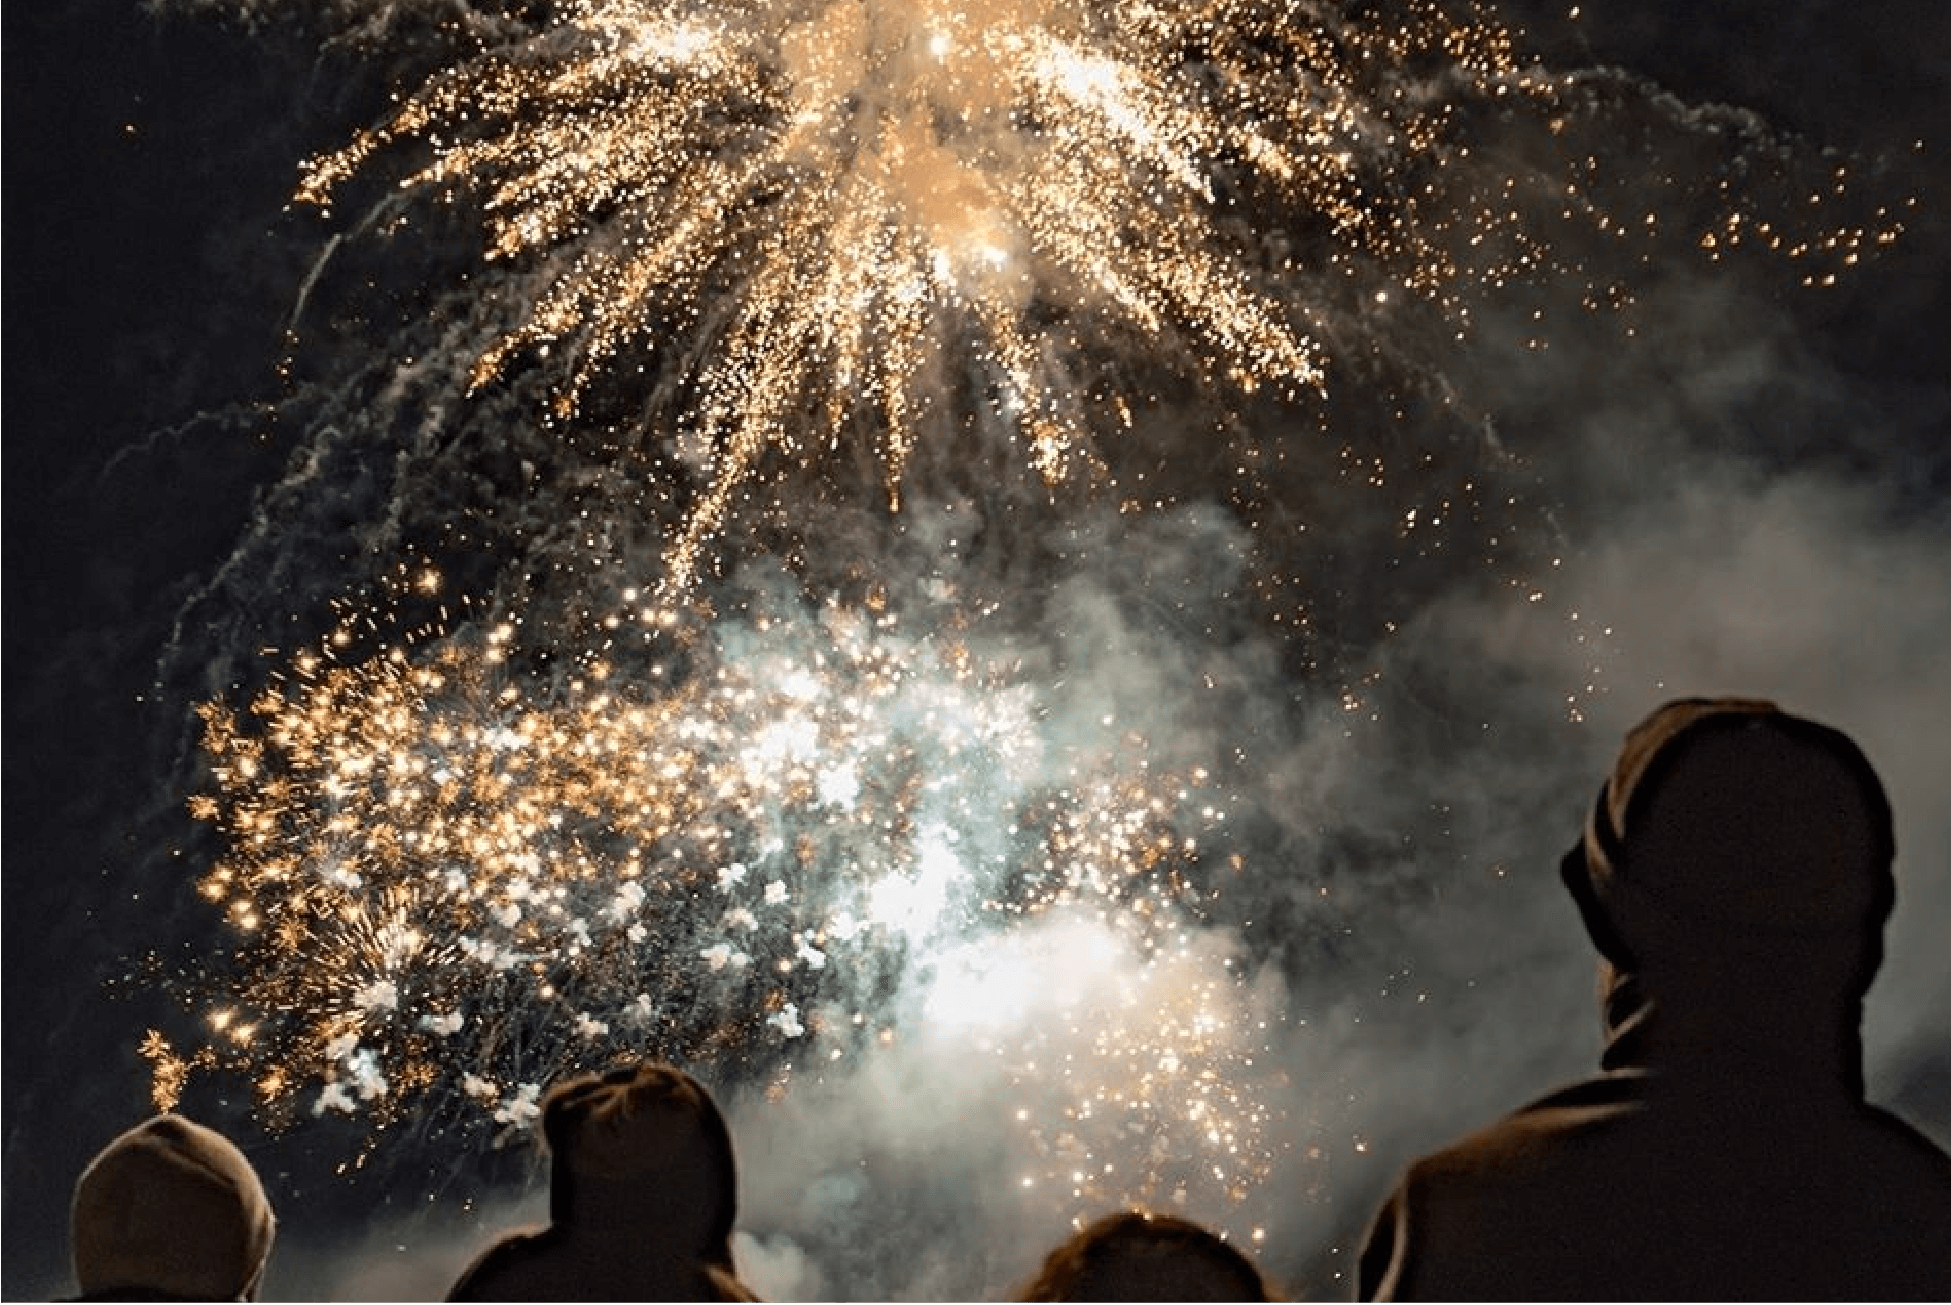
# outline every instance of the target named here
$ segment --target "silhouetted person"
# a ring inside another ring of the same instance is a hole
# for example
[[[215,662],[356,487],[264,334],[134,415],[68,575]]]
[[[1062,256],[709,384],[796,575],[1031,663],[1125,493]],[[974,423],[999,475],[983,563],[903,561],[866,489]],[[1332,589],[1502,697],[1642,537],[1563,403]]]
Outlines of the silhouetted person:
[[[448,1295],[454,1301],[565,1300],[755,1300],[735,1275],[730,1242],[736,1215],[735,1163],[728,1128],[708,1092],[690,1076],[663,1064],[641,1064],[568,1081],[552,1088],[544,1098],[540,1125],[551,1156],[550,1224],[542,1230],[509,1234],[492,1245],[463,1273]]]
[[[275,1230],[273,1213],[254,1169],[238,1148],[217,1132],[166,1112],[118,1136],[91,1161],[76,1183],[70,1211],[73,1268],[83,1300],[254,1300],[271,1250]]]
[[[1016,1298],[1023,1301],[1266,1301],[1270,1299],[1260,1273],[1241,1252],[1199,1225],[1174,1217],[1127,1211],[1107,1216],[1088,1225],[1050,1253],[1037,1276]]]
[[[1601,1076],[1558,1092],[1411,1166],[1372,1224],[1360,1262],[1359,1293],[1370,1299],[1951,1299],[1951,1159],[1906,1124],[1864,1101],[1859,1030],[1862,999],[1882,959],[1882,927],[1894,901],[1892,816],[1869,762],[1843,734],[1751,700],[1687,700],[1666,704],[1632,731],[1561,873],[1599,950],[1610,1038]]]

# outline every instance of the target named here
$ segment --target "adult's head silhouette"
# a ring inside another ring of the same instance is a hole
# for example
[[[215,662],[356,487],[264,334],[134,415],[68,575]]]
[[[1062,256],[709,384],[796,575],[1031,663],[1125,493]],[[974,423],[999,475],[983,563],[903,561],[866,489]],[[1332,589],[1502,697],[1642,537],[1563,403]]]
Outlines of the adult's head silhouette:
[[[1365,1298],[1625,1299],[1947,1297],[1951,1279],[1951,1159],[1905,1123],[1864,1101],[1860,1029],[1863,999],[1882,960],[1882,930],[1894,903],[1892,813],[1877,775],[1856,744],[1838,731],[1750,698],[1669,701],[1631,730],[1560,871],[1600,956],[1609,1039],[1600,1076],[1561,1090],[1411,1165],[1376,1217],[1360,1260],[1360,1291]]]
[[[711,1096],[694,1078],[668,1065],[643,1062],[557,1084],[544,1097],[540,1126],[550,1154],[550,1224],[543,1230],[507,1235],[486,1250],[454,1285],[450,1300],[752,1300],[735,1275],[730,1243],[736,1215],[736,1169],[729,1130]]]
[[[259,1179],[243,1152],[220,1134],[171,1112],[151,1118],[115,1138],[91,1162],[75,1185],[70,1213],[73,1268],[83,1299],[254,1300],[274,1241],[275,1219]]]
[[[1265,1301],[1270,1299],[1263,1279],[1250,1260],[1230,1244],[1198,1224],[1172,1216],[1126,1211],[1092,1221],[1048,1254],[1036,1278],[1016,1297],[1024,1301]]]

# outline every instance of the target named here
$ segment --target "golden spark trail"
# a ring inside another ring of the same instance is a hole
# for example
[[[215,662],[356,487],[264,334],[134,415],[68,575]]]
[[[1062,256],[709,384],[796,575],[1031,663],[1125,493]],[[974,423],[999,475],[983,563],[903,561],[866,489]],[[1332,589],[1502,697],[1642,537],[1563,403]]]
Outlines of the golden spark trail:
[[[1506,36],[1487,24],[1450,21],[1436,4],[1411,3],[1387,25],[1362,29],[1312,0],[1217,0],[1177,7],[1130,0],[832,0],[691,7],[645,0],[581,0],[554,26],[521,45],[488,51],[410,94],[389,122],[308,166],[299,197],[322,205],[384,150],[422,140],[432,157],[400,183],[406,191],[476,195],[488,222],[487,258],[536,268],[534,296],[474,366],[478,387],[530,356],[565,351],[556,418],[573,416],[593,380],[651,349],[687,380],[687,397],[668,418],[705,473],[669,559],[679,586],[769,456],[804,465],[851,436],[879,444],[888,498],[898,503],[907,462],[924,433],[951,439],[963,419],[931,377],[969,376],[979,419],[1006,433],[1047,482],[1093,467],[1100,425],[1063,362],[1093,343],[1182,361],[1192,380],[1305,392],[1324,382],[1322,348],[1296,320],[1285,268],[1253,268],[1222,229],[1243,219],[1247,195],[1299,208],[1339,247],[1402,260],[1407,284],[1437,287],[1454,270],[1426,244],[1401,162],[1431,152],[1448,109],[1403,69],[1440,59],[1443,78],[1481,85],[1516,76]]]

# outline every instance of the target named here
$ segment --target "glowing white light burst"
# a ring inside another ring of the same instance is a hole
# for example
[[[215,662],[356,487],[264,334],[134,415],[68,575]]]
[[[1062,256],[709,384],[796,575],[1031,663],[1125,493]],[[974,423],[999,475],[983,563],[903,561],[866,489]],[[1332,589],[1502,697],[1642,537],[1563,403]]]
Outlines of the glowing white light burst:
[[[1133,937],[1134,913],[1101,911],[1083,903],[1051,910],[1007,936],[960,944],[940,954],[933,966],[921,1006],[927,1037],[995,1061],[1006,1078],[1036,1104],[1015,1111],[1040,1167],[1021,1182],[1054,1190],[1077,1209],[1121,1203],[1166,1209],[1241,1200],[1269,1176],[1283,1148],[1275,1106],[1257,1095],[1262,1084],[1282,1077],[1268,1064],[1269,1016],[1264,998],[1232,972],[1233,958],[1215,950],[1216,936],[1177,927],[1146,945]]]
[[[904,471],[924,431],[951,438],[974,421],[1008,432],[1052,483],[1095,461],[1093,435],[1129,420],[1123,398],[1091,397],[1090,350],[1179,361],[1192,382],[1303,391],[1323,382],[1323,353],[1297,318],[1286,259],[1268,263],[1240,227],[1269,204],[1298,209],[1337,257],[1352,249],[1398,259],[1402,286],[1433,291],[1458,270],[1425,243],[1399,163],[1432,153],[1450,106],[1429,82],[1483,83],[1515,77],[1507,37],[1486,22],[1450,20],[1436,4],[1414,3],[1369,29],[1317,0],[1215,0],[1180,6],[1136,0],[829,0],[734,3],[702,11],[665,0],[579,0],[557,24],[521,44],[490,50],[409,95],[391,121],[309,166],[299,196],[322,204],[389,146],[423,140],[432,156],[401,182],[409,192],[478,194],[489,225],[488,257],[534,268],[511,326],[478,358],[473,379],[483,385],[524,357],[567,349],[557,416],[573,415],[595,376],[654,349],[680,440],[706,474],[669,559],[680,584],[763,460],[809,463],[850,436],[877,443],[888,495],[898,504]]]

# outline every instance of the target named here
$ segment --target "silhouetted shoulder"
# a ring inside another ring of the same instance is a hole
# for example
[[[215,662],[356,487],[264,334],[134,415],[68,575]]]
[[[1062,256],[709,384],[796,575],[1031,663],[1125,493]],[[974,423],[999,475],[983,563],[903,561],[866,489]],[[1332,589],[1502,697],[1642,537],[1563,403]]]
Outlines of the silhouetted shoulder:
[[[556,1297],[546,1278],[534,1268],[535,1257],[547,1248],[549,1233],[545,1230],[506,1234],[482,1251],[457,1279],[445,1299],[451,1301],[505,1301],[531,1299],[542,1300]]]

